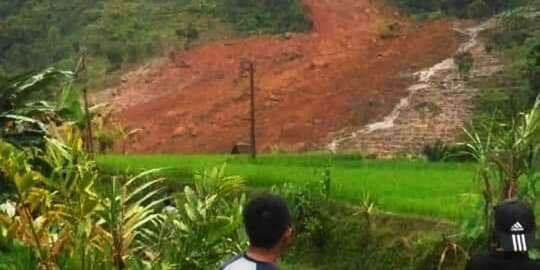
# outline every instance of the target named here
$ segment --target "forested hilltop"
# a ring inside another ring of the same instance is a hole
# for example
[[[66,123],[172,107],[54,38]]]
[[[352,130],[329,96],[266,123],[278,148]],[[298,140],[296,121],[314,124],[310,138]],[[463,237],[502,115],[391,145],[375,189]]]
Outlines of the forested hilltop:
[[[296,31],[308,31],[311,27],[311,23],[298,0],[249,1],[243,0],[163,0],[159,1],[143,0],[71,0],[67,1],[41,0],[11,0],[0,2],[0,74],[16,74],[23,71],[40,69],[53,65],[72,70],[81,52],[85,51],[89,59],[88,70],[89,77],[97,79],[97,85],[104,75],[112,75],[125,64],[140,62],[156,56],[164,56],[175,50],[191,47],[199,42],[218,39],[233,35],[273,33]]]
[[[404,10],[419,15],[421,18],[443,16],[448,16],[473,19],[482,18],[497,14],[507,9],[529,5],[535,1],[529,0],[425,0],[421,1],[415,0],[388,0],[389,2],[397,5]]]

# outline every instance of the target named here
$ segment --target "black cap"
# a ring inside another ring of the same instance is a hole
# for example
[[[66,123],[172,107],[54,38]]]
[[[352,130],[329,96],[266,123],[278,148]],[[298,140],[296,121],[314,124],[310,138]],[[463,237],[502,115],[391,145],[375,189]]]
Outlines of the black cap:
[[[535,231],[536,227],[534,213],[528,202],[517,200],[507,200],[502,202],[495,207],[495,230],[500,243],[503,250],[509,252],[526,252],[534,247],[535,243]]]

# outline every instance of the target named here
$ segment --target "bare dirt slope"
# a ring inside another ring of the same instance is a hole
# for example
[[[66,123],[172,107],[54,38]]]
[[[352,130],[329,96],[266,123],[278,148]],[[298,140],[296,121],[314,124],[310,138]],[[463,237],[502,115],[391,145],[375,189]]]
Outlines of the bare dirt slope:
[[[372,0],[304,0],[312,15],[315,27],[314,33],[255,37],[234,41],[207,45],[197,49],[176,54],[173,61],[165,60],[138,69],[126,75],[122,85],[104,92],[114,108],[113,119],[132,133],[121,146],[128,152],[225,152],[230,150],[233,143],[240,141],[247,142],[249,137],[249,102],[248,79],[240,75],[240,59],[247,58],[256,61],[257,107],[257,132],[259,149],[267,151],[275,146],[297,151],[314,148],[331,133],[347,127],[363,126],[373,119],[380,118],[389,113],[400,99],[407,94],[406,89],[414,79],[411,74],[423,68],[428,67],[450,56],[459,45],[460,40],[451,29],[453,23],[445,21],[419,23],[400,16],[395,10],[383,8]],[[402,30],[399,38],[381,39],[380,34],[384,24],[394,20],[400,22]]]

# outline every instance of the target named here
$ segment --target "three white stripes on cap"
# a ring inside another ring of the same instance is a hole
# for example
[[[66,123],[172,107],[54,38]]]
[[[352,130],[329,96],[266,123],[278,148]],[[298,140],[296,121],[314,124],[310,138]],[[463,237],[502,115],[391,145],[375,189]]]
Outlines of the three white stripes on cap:
[[[521,234],[517,235],[512,235],[512,238],[514,251],[522,252],[527,251],[527,247],[524,234]]]
[[[524,234],[512,234],[513,247],[514,251],[522,252],[527,251],[527,246]],[[519,232],[524,231],[524,229],[521,224],[518,222],[511,227],[511,231],[514,232]]]

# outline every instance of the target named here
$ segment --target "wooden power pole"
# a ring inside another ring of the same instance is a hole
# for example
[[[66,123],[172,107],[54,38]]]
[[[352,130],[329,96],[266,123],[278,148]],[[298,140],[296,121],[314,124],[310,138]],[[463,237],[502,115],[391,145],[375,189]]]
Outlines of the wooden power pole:
[[[241,65],[241,72],[243,73],[248,72],[249,76],[250,84],[250,121],[251,123],[250,128],[250,132],[251,156],[254,160],[257,154],[256,141],[256,129],[255,106],[255,66],[253,61],[246,60],[242,60]]]

